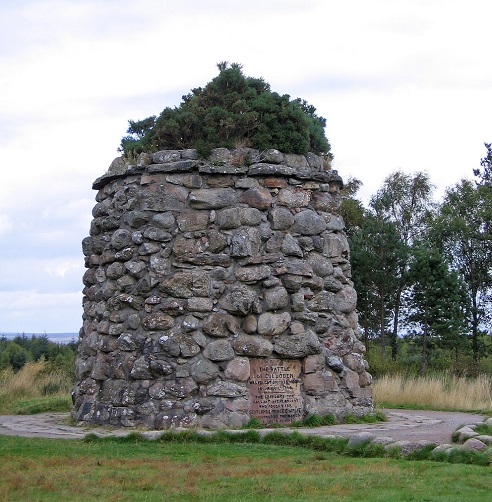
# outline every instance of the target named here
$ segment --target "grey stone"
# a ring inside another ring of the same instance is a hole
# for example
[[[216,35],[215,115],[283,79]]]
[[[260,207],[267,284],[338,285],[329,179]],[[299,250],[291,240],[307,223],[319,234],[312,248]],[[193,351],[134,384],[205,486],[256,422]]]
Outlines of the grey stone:
[[[345,228],[345,224],[342,217],[333,215],[325,214],[326,229],[329,231],[340,231],[344,229]]]
[[[289,304],[289,295],[286,289],[282,287],[278,287],[274,288],[265,290],[264,294],[264,298],[265,306],[266,310],[278,310],[286,308]]]
[[[210,280],[207,274],[203,272],[177,272],[174,276],[161,283],[161,290],[172,296],[179,298],[188,298],[194,296],[205,297],[209,297]]]
[[[219,209],[230,206],[236,203],[238,196],[235,190],[231,188],[216,188],[214,189],[204,189],[194,190],[190,193],[189,198],[190,207],[196,209]]]
[[[236,257],[243,257],[250,256],[254,254],[253,247],[249,237],[248,233],[244,231],[241,231],[234,233],[231,239],[231,248],[230,252],[231,256]]]
[[[132,378],[142,380],[150,379],[158,375],[170,375],[173,371],[172,366],[165,361],[159,360],[156,356],[146,355],[140,357],[136,360],[130,373]]]
[[[310,191],[301,189],[280,189],[277,199],[277,203],[281,206],[286,206],[290,208],[299,208],[308,206],[311,196]]]
[[[332,274],[333,272],[333,266],[330,260],[326,257],[318,253],[312,252],[308,255],[307,261],[311,266],[314,273],[319,276],[323,278]]]
[[[122,229],[117,229],[114,233],[111,239],[111,244],[114,249],[120,250],[128,246],[132,243],[132,234],[128,230]]]
[[[236,268],[235,272],[235,276],[239,281],[247,283],[253,283],[258,282],[270,277],[271,273],[271,268],[265,264],[260,266],[244,267],[240,267]]]
[[[181,151],[181,156],[183,159],[196,160],[199,158],[198,154],[196,150],[197,149],[186,149]]]
[[[161,248],[160,245],[154,242],[145,242],[140,246],[138,251],[139,255],[144,256],[146,256],[154,254],[160,251]]]
[[[335,171],[326,171],[324,158],[314,155],[286,155],[277,151],[261,152],[241,147],[233,151],[217,148],[208,162],[200,161],[195,150],[167,151],[139,155],[136,166],[128,166],[122,158],[116,162],[112,173],[94,182],[98,192],[89,234],[82,244],[85,261],[82,338],[76,364],[77,378],[73,416],[90,422],[117,426],[162,427],[240,427],[250,419],[251,406],[246,383],[251,376],[251,358],[299,359],[303,415],[335,413],[341,418],[349,411],[359,415],[373,408],[368,368],[357,332],[356,297],[352,285],[348,243],[340,214],[342,180]]]
[[[218,376],[219,372],[219,367],[214,363],[206,359],[199,359],[190,364],[190,373],[192,378],[199,384],[204,384],[214,379]]]
[[[148,222],[150,218],[149,214],[145,212],[136,210],[134,211],[130,211],[125,214],[124,220],[130,227],[135,228],[140,228]]]
[[[130,333],[122,333],[117,340],[117,345],[120,350],[127,351],[134,351],[142,347],[144,343],[144,339],[136,334]]]
[[[288,209],[280,207],[276,207],[269,212],[269,218],[271,222],[272,228],[275,230],[288,230],[294,223],[294,217],[292,213]]]
[[[215,253],[219,253],[224,250],[227,246],[227,240],[225,236],[221,233],[215,230],[211,230],[208,234],[208,248],[210,252]]]
[[[146,169],[150,173],[157,173],[180,172],[185,172],[190,171],[196,166],[196,162],[191,160],[183,160],[179,161],[165,163],[153,164]]]
[[[345,368],[345,367],[340,357],[334,356],[326,356],[326,361],[329,367],[338,373],[342,373]]]
[[[235,355],[230,343],[228,340],[219,339],[211,342],[208,344],[203,352],[204,357],[213,361],[223,361],[233,359]]]
[[[206,392],[208,396],[217,396],[221,397],[234,398],[247,395],[247,387],[243,384],[227,381],[220,381],[215,383],[214,383],[207,386]]]
[[[261,222],[261,213],[258,209],[254,208],[240,208],[240,216],[241,224],[249,226],[258,226]]]
[[[258,324],[257,328],[258,334],[268,336],[275,336],[280,334],[286,331],[289,326],[291,321],[291,317],[289,313],[285,312],[278,314],[268,312],[260,315],[258,319]]]
[[[195,382],[192,378],[179,378],[174,381],[165,381],[164,386],[166,396],[182,399],[191,396],[195,394],[198,388]]]
[[[324,242],[323,251],[323,255],[328,257],[333,258],[341,256],[345,256],[348,252],[348,244],[345,238],[341,235],[337,233],[324,233],[323,236]]]
[[[206,229],[209,221],[209,213],[206,211],[183,211],[177,215],[176,219],[178,227],[182,232],[186,232],[204,230]]]
[[[116,262],[109,265],[106,270],[106,277],[114,280],[118,279],[122,276],[123,276],[126,270],[124,265],[120,262]]]
[[[282,335],[275,339],[274,351],[282,357],[293,358],[293,359],[300,358],[319,353],[321,352],[321,345],[317,336],[309,330],[304,333],[296,335]]]
[[[305,374],[303,378],[303,385],[305,393],[308,395],[325,396],[328,392],[338,391],[338,386],[333,375],[330,371],[318,371],[307,374]]]
[[[184,209],[187,195],[188,197],[188,190],[182,188],[182,192],[175,190],[171,194],[168,188],[173,186],[167,183],[166,187],[162,187],[162,191],[156,192],[150,190],[142,194],[141,207],[142,210],[161,212]],[[178,189],[182,187],[174,187]]]
[[[227,164],[219,165],[207,164],[199,166],[198,169],[200,173],[213,174],[245,174],[248,170],[248,166],[238,166],[229,164],[225,163]]]
[[[290,234],[286,234],[284,238],[282,243],[281,250],[284,254],[290,256],[294,256],[302,258],[304,254],[296,239]]]
[[[152,223],[158,226],[167,229],[172,229],[176,222],[176,218],[174,216],[171,212],[162,212],[164,213],[159,213],[154,215],[152,218]]]
[[[152,162],[155,164],[160,164],[174,162],[181,160],[181,152],[178,150],[162,150],[152,154]]]
[[[351,449],[362,446],[373,441],[376,437],[375,435],[369,432],[364,431],[357,434],[351,437],[347,445],[347,448]]]
[[[231,159],[231,152],[226,148],[220,147],[222,148],[216,148],[212,149],[211,153],[208,159],[211,162],[229,162]]]
[[[326,223],[324,218],[320,215],[309,209],[305,209],[295,215],[292,230],[302,235],[311,235],[318,234],[322,232],[326,229]]]
[[[237,285],[227,289],[227,292],[223,295],[219,301],[219,307],[227,311],[232,314],[247,315],[252,310],[254,305],[258,300],[257,296],[254,290],[245,285]]]
[[[162,242],[168,242],[172,239],[172,235],[164,229],[155,227],[149,227],[145,229],[143,234],[145,238],[155,241]]]
[[[263,337],[250,335],[239,335],[234,344],[235,353],[241,356],[260,357],[267,357],[271,356],[273,349],[272,343]]]
[[[216,223],[219,228],[223,230],[237,228],[241,226],[241,212],[242,208],[226,208],[228,209],[223,209],[217,212]]]
[[[262,161],[266,163],[281,164],[284,162],[284,154],[278,150],[276,149],[268,149],[261,153],[261,155]]]
[[[150,269],[154,272],[159,276],[165,276],[169,274],[171,269],[171,264],[169,259],[160,257],[156,255],[150,256]]]
[[[251,176],[260,175],[287,176],[291,176],[295,174],[295,169],[284,165],[280,165],[263,163],[258,163],[250,166],[247,173]]]
[[[146,263],[142,261],[128,261],[124,265],[128,272],[134,277],[138,278],[140,277],[142,272],[146,269]]]
[[[303,365],[303,371],[307,374],[316,372],[321,371],[325,368],[325,359],[323,354],[318,354],[314,355],[307,356],[304,360]]]
[[[186,358],[193,357],[200,353],[201,348],[191,336],[183,334],[178,331],[174,331],[160,336],[159,343],[162,350],[172,356],[176,357],[181,356]]]
[[[250,374],[250,363],[248,358],[242,357],[235,357],[234,359],[230,360],[224,372],[224,375],[226,378],[238,381],[248,381]]]
[[[260,210],[264,210],[270,208],[272,204],[273,200],[269,190],[262,188],[253,188],[247,190],[241,194],[240,201],[252,207]]]
[[[170,329],[174,324],[174,320],[172,317],[161,312],[156,312],[145,317],[142,321],[142,326],[147,330],[156,330],[158,331]]]
[[[223,338],[229,337],[233,334],[239,334],[239,322],[233,315],[222,313],[213,313],[205,321],[202,328],[205,333],[211,336]]]
[[[243,330],[248,334],[252,334],[256,333],[257,329],[257,318],[253,315],[247,315],[244,319],[242,325]]]
[[[321,157],[311,152],[310,152],[306,154],[306,159],[309,166],[319,170],[322,170],[324,167],[324,159]]]
[[[193,297],[188,299],[188,309],[193,312],[208,312],[212,311],[213,307],[213,301],[209,298]]]

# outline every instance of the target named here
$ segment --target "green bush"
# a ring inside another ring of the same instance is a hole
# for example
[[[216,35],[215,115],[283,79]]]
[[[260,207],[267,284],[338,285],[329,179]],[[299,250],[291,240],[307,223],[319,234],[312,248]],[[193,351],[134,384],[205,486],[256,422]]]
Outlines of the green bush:
[[[224,62],[218,64],[219,74],[203,88],[192,89],[191,93],[183,96],[183,100],[179,107],[166,107],[158,117],[153,116],[137,121],[130,120],[126,136],[122,138],[120,149],[127,157],[144,151],[151,152],[160,149],[173,149],[196,148],[201,157],[207,158],[212,148],[221,147],[233,148],[237,144],[263,150],[275,148],[285,153],[305,154],[309,151],[326,155],[331,159],[330,145],[323,131],[327,121],[315,113],[316,109],[304,100],[298,99],[291,100],[289,95],[281,95],[271,90],[269,85],[261,78],[246,77],[242,71],[242,66],[236,63],[230,64]]]

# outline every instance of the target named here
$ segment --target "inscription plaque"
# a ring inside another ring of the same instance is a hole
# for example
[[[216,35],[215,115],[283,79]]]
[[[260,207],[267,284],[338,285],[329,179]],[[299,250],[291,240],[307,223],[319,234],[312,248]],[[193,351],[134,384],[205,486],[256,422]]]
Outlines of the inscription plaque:
[[[256,418],[264,425],[273,424],[289,424],[303,418],[303,401],[301,395],[301,382],[300,378],[301,368],[301,362],[297,360],[265,359],[250,359],[250,378],[248,382],[250,405],[250,416]]]

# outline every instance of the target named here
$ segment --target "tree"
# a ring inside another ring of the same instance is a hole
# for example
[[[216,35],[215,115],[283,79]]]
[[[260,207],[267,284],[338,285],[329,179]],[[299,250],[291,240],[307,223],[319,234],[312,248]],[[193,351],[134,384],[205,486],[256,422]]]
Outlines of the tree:
[[[394,223],[386,221],[368,213],[360,226],[350,239],[352,265],[354,285],[358,295],[357,308],[361,316],[361,322],[367,347],[370,332],[378,333],[381,343],[381,353],[384,360],[386,350],[388,327],[392,317],[399,281],[399,275],[404,257],[404,247]]]
[[[343,218],[345,225],[345,231],[349,239],[362,226],[365,216],[365,210],[361,201],[355,197],[356,194],[362,185],[361,180],[351,177],[349,177],[341,191],[342,197],[342,201],[340,209],[340,213]]]
[[[431,349],[434,344],[444,348],[456,349],[462,345],[462,335],[465,329],[466,295],[455,270],[451,271],[439,252],[427,245],[414,247],[412,259],[408,274],[408,282],[410,286],[404,302],[407,308],[405,323],[409,329],[413,329],[413,334],[420,338],[421,354],[420,370],[421,374],[425,374],[429,364]]]
[[[483,347],[480,340],[482,329],[489,326],[490,320],[489,312],[491,299],[489,292],[492,282],[491,270],[492,266],[492,235],[489,224],[492,220],[492,192],[488,186],[483,184],[475,184],[468,180],[461,180],[461,182],[446,191],[443,203],[439,207],[438,215],[432,226],[432,233],[434,240],[446,258],[458,272],[465,283],[470,303],[470,310],[468,320],[471,331],[473,358],[476,363],[483,355]]]
[[[280,95],[270,90],[270,86],[263,79],[247,77],[243,74],[241,64],[222,62],[218,64],[219,74],[203,88],[196,88],[182,98],[182,102],[178,108],[166,107],[158,117],[152,116],[139,121],[129,121],[128,135],[122,138],[121,149],[125,155],[168,148],[173,149],[196,148],[203,157],[214,147],[231,147],[240,144],[261,150],[276,148],[286,153],[304,154],[309,151],[325,155],[331,160],[330,145],[323,131],[327,121],[315,113],[316,109],[304,100],[300,99],[291,100],[289,95]]]
[[[487,150],[487,153],[485,157],[481,159],[480,164],[483,169],[474,169],[473,172],[475,176],[480,178],[480,184],[492,187],[492,143],[484,143]]]
[[[400,237],[403,247],[400,268],[397,273],[398,281],[396,288],[393,311],[393,325],[391,336],[392,358],[396,360],[398,329],[400,316],[401,298],[406,286],[406,275],[411,246],[422,236],[433,209],[432,194],[434,188],[427,173],[417,172],[412,176],[399,171],[389,175],[385,180],[383,186],[370,200],[370,207],[377,217],[384,219],[393,223]]]

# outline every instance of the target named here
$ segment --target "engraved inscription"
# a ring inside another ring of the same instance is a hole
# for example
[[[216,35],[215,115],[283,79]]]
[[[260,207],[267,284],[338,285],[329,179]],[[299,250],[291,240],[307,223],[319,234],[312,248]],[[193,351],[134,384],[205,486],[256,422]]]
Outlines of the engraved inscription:
[[[301,362],[296,360],[264,359],[250,359],[251,374],[248,383],[250,402],[250,416],[256,418],[263,424],[289,424],[303,418],[303,404],[301,394],[301,382],[300,378],[301,368]]]

